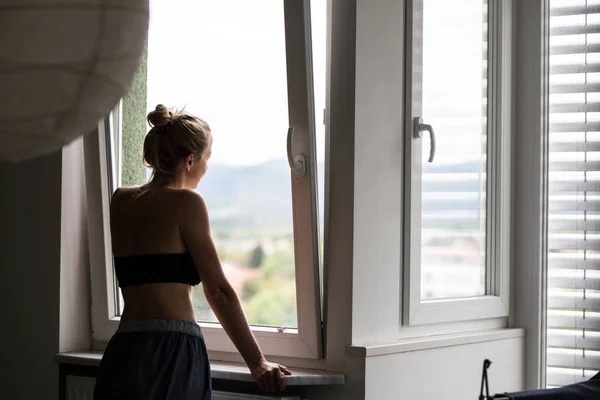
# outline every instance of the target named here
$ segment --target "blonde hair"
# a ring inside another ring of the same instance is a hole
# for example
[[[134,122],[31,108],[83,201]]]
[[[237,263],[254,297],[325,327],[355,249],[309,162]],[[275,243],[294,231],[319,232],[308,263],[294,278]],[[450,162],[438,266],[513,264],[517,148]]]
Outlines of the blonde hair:
[[[153,169],[152,178],[158,177],[162,179],[174,178],[177,167],[181,161],[191,154],[199,158],[208,146],[211,131],[209,125],[202,119],[186,113],[182,110],[172,109],[160,104],[147,115],[147,120],[151,128],[144,141],[143,152],[144,165]]]

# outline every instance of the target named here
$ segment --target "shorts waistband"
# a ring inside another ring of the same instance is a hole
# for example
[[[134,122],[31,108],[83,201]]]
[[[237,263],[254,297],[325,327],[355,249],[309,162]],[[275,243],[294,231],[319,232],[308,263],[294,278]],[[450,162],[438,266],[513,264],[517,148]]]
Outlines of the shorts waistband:
[[[201,327],[197,323],[181,320],[164,320],[154,319],[156,320],[120,322],[117,332],[177,332],[197,336],[203,338]]]

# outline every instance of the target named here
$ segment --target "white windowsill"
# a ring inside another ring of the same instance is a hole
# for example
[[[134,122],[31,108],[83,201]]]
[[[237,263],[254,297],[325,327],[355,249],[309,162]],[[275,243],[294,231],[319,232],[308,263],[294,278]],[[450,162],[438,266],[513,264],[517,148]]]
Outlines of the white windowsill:
[[[286,386],[304,386],[333,385],[344,384],[345,378],[343,374],[321,371],[290,368],[292,375],[287,377]],[[210,362],[212,378],[233,381],[250,382],[254,382],[247,367],[242,364],[219,362]],[[83,351],[81,352],[73,352],[59,353],[55,355],[56,362],[63,364],[71,364],[75,365],[99,367],[103,352],[93,351]]]
[[[498,329],[486,331],[443,335],[405,339],[396,342],[383,344],[376,344],[354,345],[346,347],[346,353],[349,358],[364,358],[392,354],[416,351],[462,345],[524,337],[525,333],[525,329],[516,328],[514,329]]]

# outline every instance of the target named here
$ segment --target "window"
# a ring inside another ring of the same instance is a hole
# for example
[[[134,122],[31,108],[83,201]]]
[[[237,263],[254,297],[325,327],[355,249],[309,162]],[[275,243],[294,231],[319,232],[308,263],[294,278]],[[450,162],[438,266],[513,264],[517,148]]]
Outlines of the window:
[[[96,141],[88,144],[86,152],[104,168],[93,167],[90,173],[104,175],[102,187],[92,188],[91,195],[102,199],[97,205],[96,232],[104,231],[102,251],[98,250],[96,273],[102,283],[96,291],[104,291],[102,314],[94,321],[96,337],[104,341],[113,333],[123,304],[112,269],[107,227],[107,203],[113,190],[119,186],[144,184],[151,174],[141,164],[143,139],[147,131],[145,115],[159,103],[181,107],[207,120],[213,132],[214,142],[209,171],[197,189],[207,202],[211,218],[211,230],[226,274],[240,297],[244,310],[265,353],[298,357],[321,358],[321,313],[319,272],[322,201],[318,195],[318,185],[322,184],[324,129],[320,117],[325,101],[325,1],[291,1],[199,1],[181,0],[168,2],[152,0],[147,52],[130,92],[101,126]],[[201,287],[193,289],[194,308],[211,351],[235,351],[224,333],[207,303]],[[103,321],[109,321],[107,329],[97,328]]]
[[[547,260],[548,273],[546,382],[549,387],[561,386],[588,379],[599,370],[600,348],[600,0],[550,0],[549,33],[549,98],[548,217]]]
[[[510,105],[507,99],[510,88],[510,48],[510,5],[494,0],[462,0],[449,9],[443,0],[412,0],[408,9],[406,117],[405,220],[405,294],[404,324],[415,325],[507,316],[508,310],[508,236],[510,207],[509,194],[509,143]]]

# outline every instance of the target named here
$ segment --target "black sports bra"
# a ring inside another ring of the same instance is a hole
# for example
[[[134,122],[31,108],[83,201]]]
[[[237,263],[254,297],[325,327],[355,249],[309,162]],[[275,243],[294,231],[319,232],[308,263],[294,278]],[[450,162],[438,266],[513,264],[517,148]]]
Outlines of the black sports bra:
[[[179,283],[188,284],[194,286],[200,283],[201,279],[189,253],[175,253],[171,254],[152,254],[114,257],[114,264],[118,282],[120,287],[124,287],[149,283]]]

